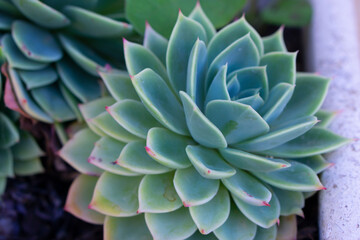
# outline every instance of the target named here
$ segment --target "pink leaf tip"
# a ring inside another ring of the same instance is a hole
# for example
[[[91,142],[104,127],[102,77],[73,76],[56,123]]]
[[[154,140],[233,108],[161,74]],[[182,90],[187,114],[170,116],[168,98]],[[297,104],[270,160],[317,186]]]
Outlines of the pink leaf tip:
[[[210,174],[211,172],[211,170],[207,170],[207,173]]]
[[[280,224],[280,220],[278,219],[276,219],[276,222],[279,227]]]
[[[283,164],[282,163],[281,167],[284,168],[288,166],[289,165]]]
[[[190,204],[186,203],[184,200],[183,203],[184,207],[190,207]]]
[[[319,189],[317,190],[327,190],[327,188],[323,186],[321,186],[317,188]]]
[[[264,201],[262,202],[264,206],[266,206],[270,207],[270,204],[268,202]]]
[[[196,7],[201,7],[200,0],[197,0]]]
[[[205,230],[203,229],[200,230],[201,234],[205,234]]]
[[[128,43],[128,42],[123,36],[122,40],[123,38],[123,43],[124,45]]]
[[[145,149],[147,153],[151,156],[155,157],[157,155],[151,150],[152,149],[147,146],[145,146]]]

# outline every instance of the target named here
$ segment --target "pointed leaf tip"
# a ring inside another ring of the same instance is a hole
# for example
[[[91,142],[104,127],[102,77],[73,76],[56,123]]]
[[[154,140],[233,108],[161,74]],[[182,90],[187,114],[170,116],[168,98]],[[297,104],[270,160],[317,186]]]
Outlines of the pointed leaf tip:
[[[266,206],[270,207],[271,206],[268,202],[264,201],[262,202],[264,206]]]

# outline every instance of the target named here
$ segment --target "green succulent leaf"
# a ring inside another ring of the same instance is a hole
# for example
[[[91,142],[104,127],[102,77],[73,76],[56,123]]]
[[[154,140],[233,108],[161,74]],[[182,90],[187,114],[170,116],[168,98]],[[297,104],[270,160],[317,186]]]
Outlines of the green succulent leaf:
[[[252,240],[254,237],[257,231],[257,226],[241,213],[234,204],[232,204],[230,214],[225,223],[218,228],[213,231],[218,239],[229,240],[237,239],[246,240]]]
[[[296,67],[296,59],[297,53],[279,52],[270,52],[262,57],[260,61],[260,66],[267,66],[266,68],[267,72],[269,88],[271,89],[279,83],[288,83],[292,85],[296,84],[295,83]]]
[[[181,99],[183,104],[185,113],[186,121],[188,128],[191,134],[195,141],[199,142],[200,144],[210,148],[225,148],[227,145],[226,139],[218,128],[203,114],[191,98],[191,97],[184,92],[180,92]]]
[[[79,109],[78,104],[79,106],[79,101],[70,91],[62,82],[59,82],[59,88],[61,92],[62,95],[69,106],[74,113],[76,117],[78,122],[83,122],[84,120]]]
[[[191,236],[196,230],[196,226],[193,221],[187,208],[182,207],[178,210],[166,213],[145,213],[145,217],[146,223],[154,239],[164,240],[168,239],[179,240],[184,239]]]
[[[149,155],[155,160],[161,164],[170,168],[178,169],[179,168],[186,168],[191,166],[191,163],[186,153],[185,149],[187,145],[195,143],[190,138],[176,134],[173,132],[163,128],[153,128],[149,130],[146,140],[146,150]]]
[[[205,114],[210,121],[218,127],[225,137],[228,144],[232,144],[264,134],[269,131],[269,126],[259,114],[253,109],[248,105],[247,105],[232,101],[214,100],[207,105],[206,109]]]
[[[146,174],[159,174],[171,171],[172,170],[160,164],[151,158],[147,153],[145,147],[146,146],[144,141],[134,141],[127,144],[123,149],[116,163],[123,167],[139,173]]]
[[[301,215],[303,214],[301,209],[303,208],[305,204],[305,200],[303,195],[302,192],[296,191],[290,191],[276,188],[272,188],[278,198],[280,203],[280,212],[281,216],[287,216],[295,214],[299,214]]]
[[[64,15],[58,11],[54,9],[40,1],[26,0],[12,0],[12,2],[17,8],[23,14],[28,18],[37,24],[43,27],[53,29],[61,28],[66,26],[70,24],[69,19]]]
[[[140,140],[142,139],[130,133],[114,120],[108,112],[104,112],[93,118],[92,118],[90,122],[107,135],[119,141],[124,142],[128,142]]]
[[[209,40],[216,34],[216,30],[214,26],[203,10],[200,5],[200,2],[198,2],[195,7],[190,14],[189,17],[190,18],[196,21],[202,25],[206,33],[207,39]],[[217,16],[220,17],[220,16],[221,15]]]
[[[291,165],[287,168],[281,169],[275,171],[269,172],[252,172],[254,175],[263,181],[281,189],[292,191],[301,191],[305,192],[310,191],[320,190],[324,188],[315,172],[309,167],[304,164],[294,161],[288,160]]]
[[[147,226],[143,215],[138,215],[136,216],[123,218],[121,217],[116,217],[106,216],[104,224],[104,240],[124,239],[133,240],[151,240],[153,239]]]
[[[315,155],[313,156],[309,156],[309,157],[293,159],[295,161],[297,161],[306,165],[311,168],[314,172],[318,174],[328,168],[334,165],[332,164],[334,163],[330,163],[325,160],[321,155]]]
[[[197,227],[202,234],[208,234],[223,225],[227,219],[230,213],[230,199],[228,191],[221,185],[215,197],[208,202],[202,205],[189,207],[189,209],[191,216]]]
[[[217,100],[230,100],[230,96],[227,87],[227,77],[226,79],[227,74],[228,64],[224,64],[218,71],[211,83],[207,92],[204,106],[207,106],[210,101]]]
[[[132,171],[128,169],[122,167],[117,164],[117,160],[120,155],[121,151],[125,145],[125,144],[109,137],[103,137],[95,143],[95,146],[92,151],[88,159],[88,162],[98,167],[99,168],[114,174],[117,174],[127,176],[136,176],[141,174]]]
[[[266,54],[272,52],[287,52],[287,49],[285,44],[283,35],[284,29],[284,27],[280,27],[276,32],[268,36],[262,38],[263,43],[264,47],[264,53]]]
[[[20,176],[30,176],[36,174],[43,173],[44,171],[44,169],[39,158],[34,158],[32,159],[28,159],[25,161],[14,161],[14,171],[15,175]]]
[[[186,90],[186,81],[183,80],[186,79],[189,56],[197,39],[207,42],[206,35],[204,28],[197,22],[191,19],[184,16],[180,13],[169,40],[167,51],[166,60],[166,64],[168,73],[170,80],[171,85],[175,90],[177,92]]]
[[[135,177],[122,176],[114,174],[108,172],[104,172],[97,181],[92,199],[89,205],[89,208],[108,216],[122,217],[133,216],[137,214],[137,210],[139,205],[138,200],[138,187],[142,178],[134,176]]]
[[[251,221],[257,225],[264,228],[268,228],[274,225],[275,225],[275,223],[279,221],[280,213],[280,205],[279,201],[277,197],[273,192],[272,195],[271,200],[269,203],[270,206],[256,206],[248,203],[242,200],[234,195],[232,195],[233,199],[237,206],[244,215]]]
[[[289,163],[281,159],[268,158],[246,152],[236,149],[228,148],[219,150],[222,157],[232,165],[238,168],[246,170],[253,171],[265,172],[272,171],[283,168],[289,167],[290,165]]]
[[[188,238],[185,239],[188,240],[218,240],[218,238],[212,233],[205,235],[202,234],[198,231],[196,231],[193,235]]]
[[[271,89],[270,94],[269,92],[269,97],[265,103],[258,111],[265,121],[270,124],[272,122],[282,113],[284,109],[287,105],[291,98],[293,94],[295,86],[287,83],[279,83]]]
[[[95,99],[100,97],[100,86],[98,80],[81,69],[74,66],[74,62],[67,58],[66,58],[56,63],[56,68],[59,74],[62,81],[71,92],[82,102],[87,102]]]
[[[11,35],[10,34],[6,34],[1,38],[2,49],[6,58],[10,65],[12,67],[25,70],[37,70],[45,68],[48,64],[49,63],[44,63],[32,60],[26,57],[19,49],[16,45]]]
[[[303,135],[288,142],[275,148],[262,152],[262,153],[277,157],[300,158],[326,153],[334,150],[350,142],[351,140],[340,136],[332,132],[322,128],[315,127]]]
[[[161,126],[146,109],[143,104],[137,101],[129,99],[119,101],[106,109],[114,119],[125,129],[136,136],[145,139],[149,130],[153,127],[159,127]]]
[[[64,209],[84,221],[94,224],[103,224],[105,216],[95,211],[88,208],[89,203],[90,203],[95,186],[98,179],[97,177],[81,174],[75,179],[70,187],[66,201]]]
[[[99,176],[103,171],[103,170],[87,162],[87,160],[90,155],[95,142],[100,138],[89,129],[85,128],[77,132],[73,137],[73,138],[68,141],[59,152],[59,156],[78,171],[85,174],[94,175]]]
[[[232,194],[243,201],[249,204],[256,206],[268,206],[268,203],[272,197],[271,192],[258,180],[251,175],[241,170],[237,169],[237,171],[235,175],[229,178],[223,179],[222,180],[223,183]]]
[[[42,156],[44,155],[44,152],[41,150],[33,136],[28,132],[21,130],[20,131],[20,141],[11,148],[12,153],[15,159],[18,160],[25,160]],[[0,144],[2,147],[3,145]]]
[[[202,40],[197,40],[194,45],[192,49],[190,54],[188,67],[187,72],[187,76],[186,91],[188,94],[194,101],[201,110],[203,108],[204,94],[204,88],[205,90],[204,81],[206,76],[207,66],[207,53],[205,44]]]
[[[37,61],[42,62],[53,62],[61,59],[63,55],[60,47],[56,40],[51,33],[45,30],[27,22],[20,20],[16,20],[12,25],[12,36],[17,46],[27,58]]]
[[[100,76],[104,82],[111,95],[118,101],[126,99],[140,100],[132,84],[131,79],[128,74],[127,72],[122,71],[114,69],[115,70],[105,71],[99,71]]]
[[[188,130],[186,124],[184,112],[182,107],[176,96],[172,92],[160,76],[150,69],[146,69],[135,75],[132,80],[134,87],[142,101],[144,105],[154,118],[158,120],[162,124],[171,130],[179,134],[184,135],[188,135]]]
[[[317,125],[317,127],[320,127],[327,128],[331,123],[337,115],[338,113],[339,115],[340,111],[335,112],[333,111],[319,110],[315,115],[318,119],[320,121]]]
[[[277,239],[280,240],[296,239],[297,235],[297,222],[295,214],[290,216],[281,216],[280,221],[280,225],[277,232]]]
[[[217,55],[215,59],[211,63],[208,71],[206,87],[208,87],[211,82],[216,74],[225,63],[228,66],[227,71],[230,74],[236,70],[242,68],[256,66],[259,64],[260,58],[257,48],[249,33],[234,42]],[[210,54],[210,48],[211,44],[209,47],[209,56]]]
[[[19,70],[18,72],[20,76],[22,81],[25,83],[26,87],[28,90],[33,89],[38,87],[42,87],[53,83],[58,79],[58,76],[56,72],[53,68],[49,66],[49,67],[43,69],[37,70]]]
[[[0,167],[0,179],[4,178],[5,177],[13,177],[14,175],[14,160],[12,154],[12,152],[8,149],[0,149],[1,164]],[[0,195],[2,194],[2,190],[1,192],[0,190]],[[1,191],[1,187],[0,186],[0,188]],[[1,182],[1,179],[0,181]],[[1,186],[1,183],[0,184]]]
[[[165,67],[166,64],[166,52],[168,44],[168,40],[161,35],[152,28],[149,23],[146,22],[146,26],[144,36],[143,46],[148,49],[156,55],[158,59],[162,62]]]
[[[138,212],[155,213],[165,213],[173,211],[182,207],[182,202],[180,198],[177,194],[173,184],[174,172],[170,172],[162,174],[154,175],[146,175],[142,180],[139,187],[139,207]]]
[[[114,20],[110,18],[79,7],[73,6],[65,6],[63,10],[65,14],[69,17],[72,22],[70,26],[71,29],[78,34],[84,35],[88,37],[101,38],[106,38],[128,36],[133,33],[133,27],[127,23]]]
[[[0,112],[0,128],[1,132],[0,139],[0,144],[1,148],[7,148],[13,145],[19,141],[20,137],[19,133],[13,122],[4,114]]]
[[[16,19],[6,14],[1,13],[0,16],[0,30],[11,30],[11,26],[13,22]]]
[[[35,101],[50,117],[56,121],[61,122],[66,121],[73,120],[77,117],[64,98],[57,84],[53,84],[42,87],[35,88],[30,91],[32,96]],[[51,99],[51,101],[48,100]]]
[[[258,226],[257,228],[256,235],[254,239],[255,240],[276,240],[277,234],[277,228],[275,224],[274,226],[273,226],[269,228],[263,228]]]
[[[219,154],[217,151],[203,147],[199,145],[195,146],[190,145],[186,147],[186,151],[187,155],[195,168],[199,173],[199,174],[205,178],[212,179],[221,179],[228,178],[232,176],[236,173],[236,170],[225,162],[223,158]]]
[[[227,83],[227,90],[229,94],[231,99],[232,99],[238,95],[240,91],[240,84],[238,80],[236,75],[232,76],[231,78],[229,77],[230,80]]]
[[[311,129],[315,125],[317,121],[316,117],[310,116],[298,119],[292,120],[282,125],[272,129],[269,133],[247,141],[234,145],[234,147],[244,150],[251,151],[255,151],[257,152],[262,151],[286,144],[291,140],[296,138],[302,135]]]
[[[0,195],[2,195],[5,191],[7,180],[7,178],[5,177],[0,177]]]
[[[189,168],[176,170],[174,180],[174,184],[176,191],[180,197],[182,201],[184,206],[187,207],[196,206],[204,204],[208,202],[217,194],[220,184],[219,180],[216,180],[204,178],[199,174],[195,168],[191,167]],[[196,191],[193,190],[196,189]]]
[[[209,43],[208,50],[209,55],[208,56],[209,62],[212,62],[220,53],[234,42],[243,37],[249,33],[252,40],[258,50],[257,54],[261,56],[263,53],[263,44],[260,36],[252,26],[246,21],[244,17],[230,24],[225,27],[214,36]]]
[[[278,122],[285,121],[309,115],[314,115],[318,111],[322,104],[325,98],[328,89],[329,83],[329,79],[314,74],[302,73],[298,73],[296,76],[296,85],[293,96],[287,105],[282,114],[279,118]]]

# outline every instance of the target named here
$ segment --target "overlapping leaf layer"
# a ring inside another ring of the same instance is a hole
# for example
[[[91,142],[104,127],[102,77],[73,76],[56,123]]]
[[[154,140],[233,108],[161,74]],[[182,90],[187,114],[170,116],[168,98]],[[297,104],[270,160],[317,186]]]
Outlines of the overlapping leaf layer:
[[[125,59],[130,78],[126,73],[114,69],[104,70],[100,74],[112,96],[98,99],[82,105],[80,109],[89,127],[78,132],[60,151],[61,157],[81,173],[71,186],[66,205],[67,210],[83,220],[97,224],[104,224],[104,239],[274,239],[278,237],[292,238],[296,224],[295,214],[301,215],[305,197],[324,188],[316,175],[331,165],[320,155],[342,146],[349,141],[325,129],[334,114],[319,110],[326,94],[329,80],[318,75],[296,72],[296,54],[287,51],[282,38],[282,29],[270,36],[263,38],[242,18],[225,27],[218,33],[198,5],[187,18],[180,13],[169,40],[163,38],[147,25],[143,46],[124,40]]]

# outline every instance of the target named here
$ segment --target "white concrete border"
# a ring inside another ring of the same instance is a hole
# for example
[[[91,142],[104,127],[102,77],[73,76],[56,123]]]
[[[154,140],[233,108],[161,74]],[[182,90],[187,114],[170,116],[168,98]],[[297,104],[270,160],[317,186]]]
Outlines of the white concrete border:
[[[356,21],[356,11],[354,1],[360,0],[310,0],[313,7],[313,19],[309,31],[307,60],[311,71],[315,71],[333,79],[324,105],[325,109],[342,111],[334,121],[330,128],[339,134],[349,138],[360,138],[360,69],[359,50],[360,40],[358,36]],[[328,189],[320,193],[319,205],[320,209],[319,214],[320,240],[360,240],[360,140],[327,155],[327,159],[336,164],[322,175],[322,182]]]

